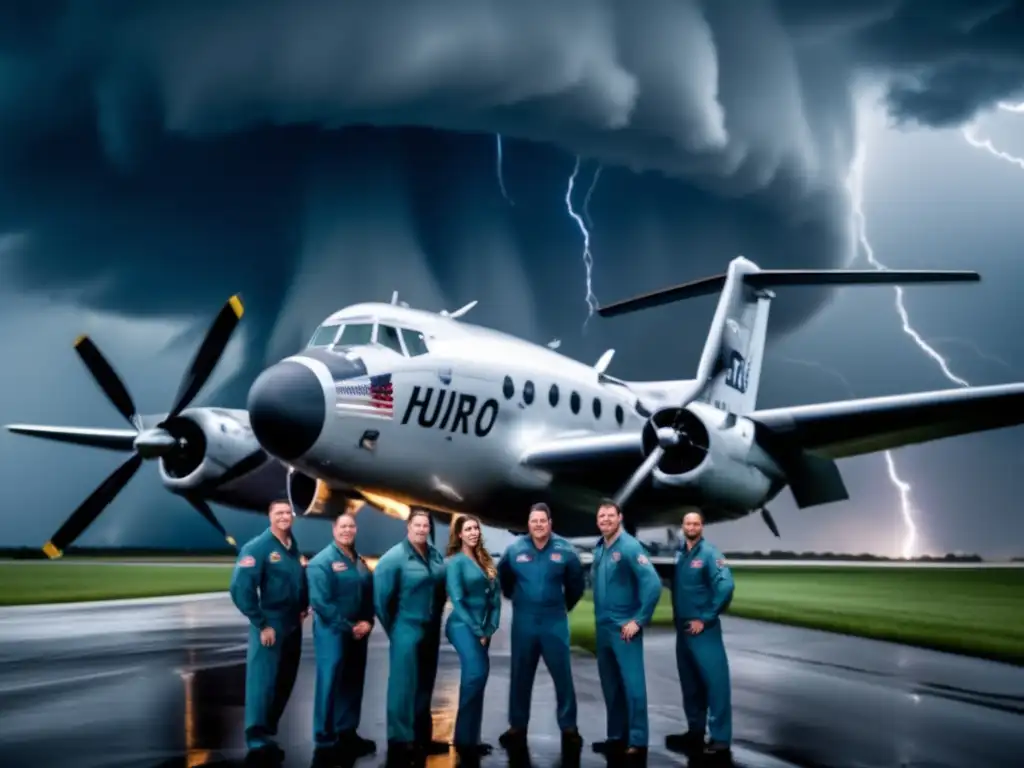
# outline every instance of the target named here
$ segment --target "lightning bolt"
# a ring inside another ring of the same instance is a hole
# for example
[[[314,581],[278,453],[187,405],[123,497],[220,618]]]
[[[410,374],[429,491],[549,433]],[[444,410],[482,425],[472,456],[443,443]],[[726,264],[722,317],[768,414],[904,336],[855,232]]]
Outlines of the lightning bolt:
[[[503,140],[501,134],[495,134],[496,144],[496,173],[497,179],[501,193],[504,198],[511,206],[515,204],[508,195],[504,180],[503,169]]]
[[[967,143],[973,147],[987,152],[998,159],[1024,170],[1024,158],[1013,155],[998,148],[988,139],[982,139],[977,136],[975,123],[962,127],[962,134]],[[997,107],[1002,111],[1020,114],[1024,114],[1024,102],[1018,104],[1000,103]]]
[[[593,224],[589,212],[589,205],[593,194],[603,169],[603,165],[599,165],[595,172],[590,185],[584,198],[582,213],[584,220],[589,228],[593,228]]]
[[[568,213],[576,223],[583,237],[583,253],[582,258],[585,268],[585,278],[586,294],[585,298],[588,308],[588,313],[583,325],[584,329],[597,308],[597,301],[592,286],[593,259],[590,250],[590,233],[583,219],[573,208],[572,197],[581,162],[580,157],[576,156],[574,167],[568,181],[565,197],[565,202]],[[591,185],[591,193],[594,184],[596,179]]]
[[[869,264],[879,272],[889,269],[877,259],[867,234],[867,226],[863,203],[864,181],[866,162],[866,147],[860,143],[854,158],[847,184],[851,196],[855,229],[859,246]],[[914,509],[911,496],[912,487],[900,477],[891,451],[884,451],[890,481],[899,491],[901,513],[908,531],[902,546],[902,556],[906,559],[912,558],[917,537],[917,527],[914,520]],[[903,286],[894,286],[895,296],[895,308],[900,318],[903,332],[912,340],[923,353],[934,361],[948,380],[960,386],[969,387],[970,383],[952,372],[945,358],[922,338],[912,325],[905,304]]]
[[[896,489],[900,498],[900,505],[907,532],[901,547],[902,557],[908,560],[912,557],[917,538],[917,527],[914,520],[914,509],[911,496],[912,488],[909,484],[900,478],[892,455],[890,451],[885,451],[884,456],[890,481]],[[848,379],[838,370],[815,361],[789,357],[779,358],[785,362],[818,370],[838,381],[851,399],[856,399],[855,391]]]

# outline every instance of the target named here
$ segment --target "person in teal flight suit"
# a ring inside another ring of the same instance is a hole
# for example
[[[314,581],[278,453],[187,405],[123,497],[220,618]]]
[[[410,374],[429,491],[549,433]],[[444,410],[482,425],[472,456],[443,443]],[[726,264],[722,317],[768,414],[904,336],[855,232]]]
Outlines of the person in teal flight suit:
[[[269,528],[241,548],[231,580],[230,594],[234,604],[250,621],[245,690],[245,738],[250,761],[283,760],[284,753],[276,743],[277,727],[293,688],[301,657],[302,623],[308,610],[308,594],[305,570],[306,560],[292,534],[293,513],[288,500],[276,500],[268,506]]]
[[[640,542],[622,529],[622,511],[613,500],[604,500],[597,510],[597,524],[602,536],[593,554],[592,573],[598,670],[607,713],[607,740],[593,745],[594,751],[613,757],[624,754],[629,761],[644,762],[649,742],[646,687],[642,628],[649,625],[661,594],[661,581]]]
[[[498,570],[502,593],[512,601],[511,654],[509,705],[509,729],[498,738],[502,746],[515,751],[525,749],[533,686],[538,662],[542,657],[553,681],[556,695],[557,721],[562,734],[562,750],[570,757],[583,746],[577,727],[577,701],[572,677],[568,616],[585,592],[585,575],[578,556],[569,541],[552,534],[551,511],[545,503],[532,505],[528,519],[528,535],[519,538],[507,547],[499,562]]]
[[[450,750],[447,743],[432,740],[431,700],[437,672],[441,619],[445,603],[445,565],[442,555],[429,541],[430,521],[429,513],[414,509],[407,522],[407,538],[390,549],[381,557],[375,570],[373,583],[375,614],[390,640],[387,698],[387,730],[390,760],[410,759],[418,753],[442,754]]]
[[[373,741],[358,736],[367,659],[368,638],[373,627],[373,577],[366,563],[354,549],[357,527],[354,516],[346,513],[336,518],[333,527],[333,541],[309,561],[307,569],[310,605],[314,613],[314,644],[316,660],[313,724],[315,745],[314,764],[331,764],[339,754],[357,757],[373,753],[376,748]]]
[[[447,593],[452,607],[446,626],[446,637],[458,653],[461,669],[458,710],[454,730],[454,745],[463,765],[475,764],[492,750],[491,746],[480,742],[483,711],[484,693],[489,674],[489,643],[500,624],[501,594],[497,580],[497,569],[483,542],[480,519],[471,515],[459,515],[451,526],[447,551],[446,576]]]
[[[673,734],[666,738],[666,747],[690,756],[702,754],[708,762],[728,765],[731,761],[731,692],[728,663],[719,617],[730,603],[735,590],[731,571],[721,553],[703,538],[703,515],[695,510],[684,516],[682,526],[684,542],[677,554],[672,593],[673,614],[676,631],[676,659],[688,729],[685,734]],[[705,730],[709,726],[709,742],[705,747]]]

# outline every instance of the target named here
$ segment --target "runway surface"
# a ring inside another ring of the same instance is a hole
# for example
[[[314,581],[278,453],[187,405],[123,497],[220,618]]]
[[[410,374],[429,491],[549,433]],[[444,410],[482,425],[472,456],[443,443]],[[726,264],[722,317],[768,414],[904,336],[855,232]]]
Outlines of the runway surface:
[[[245,623],[224,595],[80,605],[0,608],[0,765],[5,768],[96,767],[167,768],[240,764],[244,751],[242,740]],[[732,668],[736,764],[745,767],[922,768],[1015,768],[1024,753],[1024,669],[885,643],[726,617],[725,627]],[[683,730],[671,634],[654,632],[645,639],[651,731],[650,766],[686,764],[662,748],[665,734]],[[288,766],[309,766],[314,662],[308,624],[303,664],[280,734]],[[585,766],[605,764],[590,752],[589,744],[604,737],[604,709],[594,660],[582,655],[574,659]],[[542,666],[534,695],[531,747],[535,768],[555,766],[558,748],[552,685]],[[384,698],[387,674],[386,638],[378,630],[373,634],[361,731],[384,747]],[[484,739],[494,743],[505,725],[509,664],[508,639],[504,629],[495,639],[485,709]],[[454,652],[443,643],[434,704],[436,737],[449,740],[457,701],[458,665]],[[500,749],[484,763],[487,767],[506,763]],[[358,766],[383,764],[383,748],[378,756],[359,761]],[[430,767],[453,764],[451,757],[431,758]]]

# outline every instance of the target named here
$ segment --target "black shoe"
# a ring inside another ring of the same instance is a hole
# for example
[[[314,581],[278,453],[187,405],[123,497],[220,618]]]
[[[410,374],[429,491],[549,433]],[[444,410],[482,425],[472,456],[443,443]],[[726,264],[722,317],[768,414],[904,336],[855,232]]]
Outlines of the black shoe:
[[[414,743],[410,742],[389,741],[386,760],[386,765],[391,766],[409,766],[414,764],[417,753]]]
[[[583,740],[577,729],[567,729],[562,731],[561,736],[561,746],[563,751],[580,750],[583,744]]]
[[[637,747],[629,746],[622,755],[625,765],[638,768],[647,765],[648,747]]]
[[[622,754],[626,748],[626,743],[622,740],[614,739],[610,739],[605,741],[593,742],[592,749],[595,753],[607,756],[616,756]]]
[[[701,755],[701,763],[708,768],[732,768],[733,764],[730,747],[728,744],[712,742],[705,746]]]
[[[705,741],[704,734],[691,730],[681,734],[672,734],[665,737],[665,747],[670,751],[682,754],[688,758],[701,754],[705,745]]]
[[[450,750],[450,746],[449,743],[432,740],[427,742],[418,743],[417,746],[420,752],[427,756],[448,754]]]
[[[488,743],[480,743],[474,746],[477,752],[481,757],[489,755],[493,752],[493,746]]]
[[[510,728],[499,737],[499,743],[502,748],[508,750],[525,747],[527,740],[527,734],[526,730],[522,730]]]
[[[321,746],[315,748],[313,753],[312,768],[335,768],[341,764],[342,756],[336,746],[326,747]]]
[[[374,741],[361,737],[354,731],[348,731],[340,737],[336,750],[345,755],[358,758],[376,753],[376,745]]]
[[[245,756],[244,763],[247,766],[278,766],[284,761],[284,751],[276,745],[272,744],[268,744],[256,748],[250,749]]]

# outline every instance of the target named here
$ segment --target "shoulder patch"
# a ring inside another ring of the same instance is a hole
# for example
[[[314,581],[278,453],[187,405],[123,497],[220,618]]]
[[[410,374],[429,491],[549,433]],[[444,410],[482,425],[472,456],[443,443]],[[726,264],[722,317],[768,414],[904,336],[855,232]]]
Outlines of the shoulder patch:
[[[562,554],[559,552],[553,552],[550,556],[550,560],[554,562],[562,562]]]
[[[649,559],[643,554],[639,554],[637,557],[637,562],[642,565],[646,565],[649,564]]]
[[[618,562],[621,558],[621,553],[618,551],[614,551],[611,553],[611,557],[614,562]]]
[[[276,551],[272,551],[268,558],[271,563],[276,563],[281,561],[281,554]]]
[[[254,567],[256,562],[254,557],[250,555],[246,555],[237,562],[237,566],[243,568],[249,568]]]
[[[332,570],[336,572],[341,572],[347,570],[347,566],[344,562],[336,561],[332,563]]]
[[[728,562],[724,559],[716,559],[716,566],[719,568],[726,567]]]

